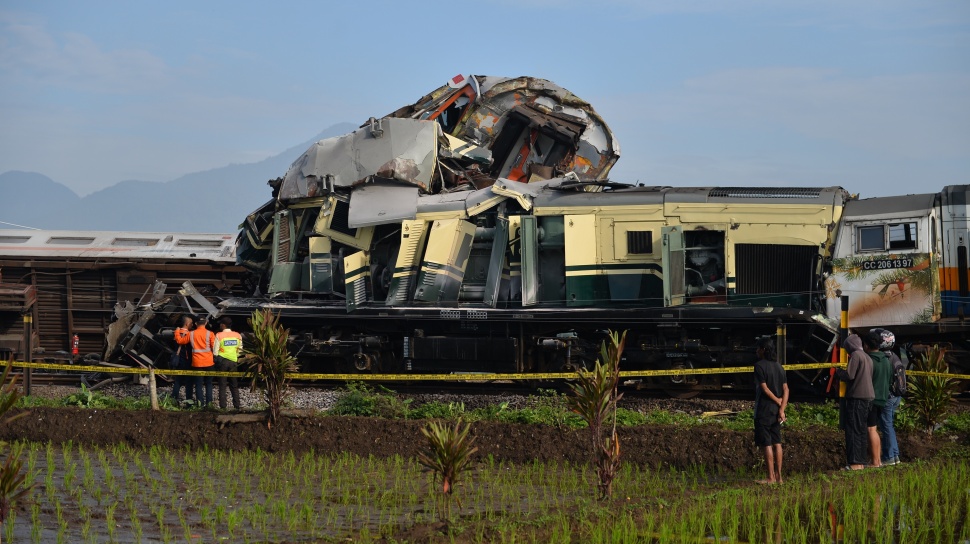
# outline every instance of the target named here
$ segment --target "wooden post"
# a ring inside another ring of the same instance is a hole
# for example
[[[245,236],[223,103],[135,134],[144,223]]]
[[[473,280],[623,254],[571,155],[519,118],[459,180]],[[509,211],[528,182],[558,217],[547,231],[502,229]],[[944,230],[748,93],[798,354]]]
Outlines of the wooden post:
[[[33,361],[33,322],[31,313],[26,313],[23,317],[25,336],[25,344],[24,361],[29,363]],[[32,394],[32,368],[23,368],[23,386],[24,395],[28,396]]]
[[[155,411],[159,410],[155,376],[155,371],[154,367],[149,367],[149,389],[151,405],[152,410]]]

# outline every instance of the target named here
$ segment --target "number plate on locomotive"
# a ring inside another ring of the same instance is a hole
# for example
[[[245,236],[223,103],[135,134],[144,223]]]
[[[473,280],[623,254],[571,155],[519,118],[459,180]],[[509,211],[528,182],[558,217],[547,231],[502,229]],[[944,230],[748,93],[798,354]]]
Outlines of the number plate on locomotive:
[[[903,268],[910,268],[914,266],[914,260],[911,258],[901,258],[897,259],[881,259],[862,262],[862,270],[877,270]]]

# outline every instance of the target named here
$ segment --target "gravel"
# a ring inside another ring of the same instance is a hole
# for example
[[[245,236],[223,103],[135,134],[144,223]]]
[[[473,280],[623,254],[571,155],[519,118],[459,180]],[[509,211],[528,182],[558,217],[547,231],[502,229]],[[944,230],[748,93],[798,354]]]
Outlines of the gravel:
[[[658,410],[695,415],[705,412],[726,410],[736,412],[751,408],[754,402],[745,400],[695,399],[686,400],[666,398],[654,398],[628,394],[620,402],[621,407],[640,412]],[[419,406],[431,402],[463,404],[466,411],[507,403],[509,409],[520,409],[537,405],[549,398],[544,396],[514,394],[400,393],[401,399],[411,399],[411,406]],[[288,403],[293,408],[307,410],[329,410],[347,392],[343,389],[298,387],[293,389]],[[148,386],[132,383],[115,383],[101,388],[97,391],[113,398],[135,398],[148,396]],[[63,386],[35,385],[32,389],[33,395],[48,398],[63,398],[80,390],[76,387]],[[260,409],[264,406],[260,391],[253,392],[240,384],[240,398],[243,410]],[[159,396],[171,394],[171,386],[159,387]],[[213,401],[218,404],[218,384],[213,389]]]

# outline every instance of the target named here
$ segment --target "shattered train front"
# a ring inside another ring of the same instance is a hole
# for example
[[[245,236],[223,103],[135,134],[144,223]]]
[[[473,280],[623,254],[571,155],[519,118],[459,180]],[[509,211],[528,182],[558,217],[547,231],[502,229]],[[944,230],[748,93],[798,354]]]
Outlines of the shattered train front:
[[[507,215],[505,200],[522,200],[544,180],[592,180],[604,178],[619,157],[619,144],[606,124],[588,103],[549,81],[529,77],[507,78],[459,75],[414,103],[381,118],[372,118],[353,133],[316,142],[292,164],[284,177],[270,181],[273,199],[247,217],[238,244],[238,260],[258,277],[261,293],[278,297],[290,294],[342,302],[350,312],[362,304],[398,305],[414,301],[447,305],[462,301],[497,302],[515,295],[498,285],[513,271],[492,268],[491,248],[496,228],[510,230],[498,220]],[[491,274],[491,294],[485,295]]]

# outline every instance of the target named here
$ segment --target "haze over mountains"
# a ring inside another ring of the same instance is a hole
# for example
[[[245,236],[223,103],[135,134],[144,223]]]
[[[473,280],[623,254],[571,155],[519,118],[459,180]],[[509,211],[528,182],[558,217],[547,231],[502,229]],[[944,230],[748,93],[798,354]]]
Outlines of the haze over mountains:
[[[236,164],[201,172],[191,173],[167,182],[124,181],[81,198],[66,186],[40,173],[32,172],[10,171],[0,174],[0,221],[41,229],[234,233],[246,216],[271,198],[271,190],[266,181],[282,176],[290,165],[315,141],[344,134],[355,129],[357,125],[342,123],[329,127],[314,138],[259,162],[247,164]],[[0,229],[18,228],[7,224],[0,224]]]

